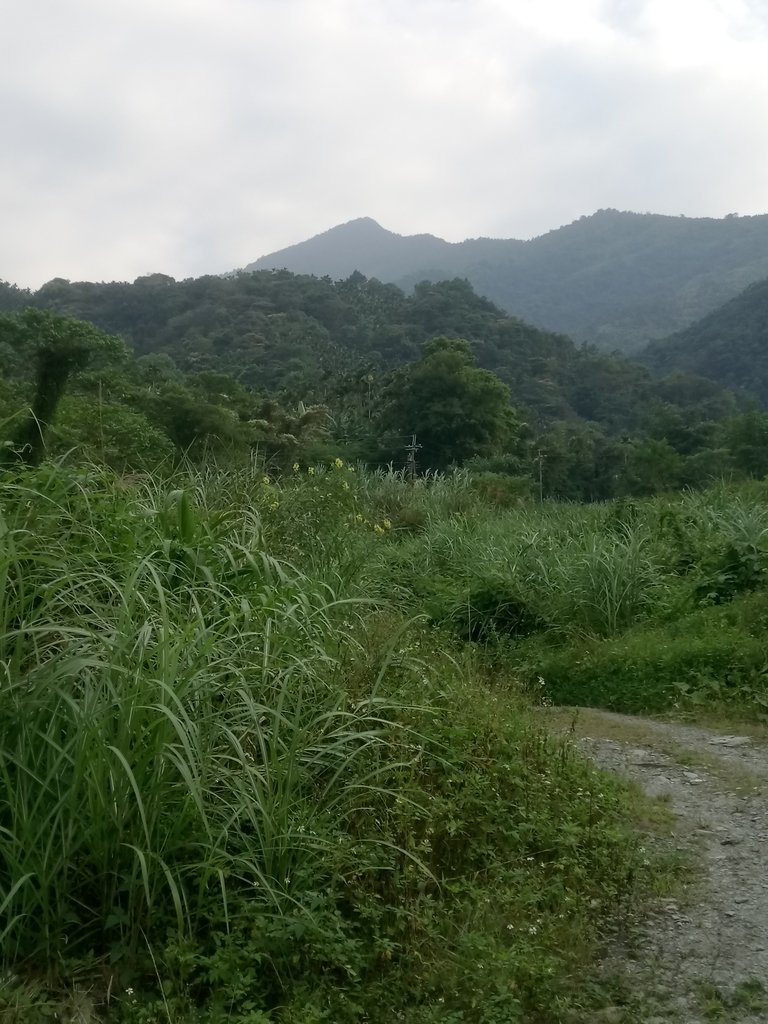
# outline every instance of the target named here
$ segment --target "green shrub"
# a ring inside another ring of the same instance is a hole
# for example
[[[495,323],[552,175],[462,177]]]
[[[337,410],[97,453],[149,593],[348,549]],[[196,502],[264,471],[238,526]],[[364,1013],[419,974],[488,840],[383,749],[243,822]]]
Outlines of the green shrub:
[[[523,673],[530,686],[543,679],[547,694],[553,703],[592,706],[633,713],[656,712],[707,701],[759,708],[767,702],[768,652],[764,640],[720,619],[695,615],[675,624],[636,628],[614,639],[553,648],[531,648],[525,652]]]
[[[523,476],[512,476],[505,473],[491,472],[472,472],[472,483],[473,487],[483,499],[498,507],[505,508],[514,508],[530,500],[532,493],[532,484],[530,478]]]
[[[523,637],[545,628],[545,623],[531,609],[507,580],[490,580],[476,583],[469,591],[464,601],[456,602],[444,621],[463,639],[483,643],[501,637]]]

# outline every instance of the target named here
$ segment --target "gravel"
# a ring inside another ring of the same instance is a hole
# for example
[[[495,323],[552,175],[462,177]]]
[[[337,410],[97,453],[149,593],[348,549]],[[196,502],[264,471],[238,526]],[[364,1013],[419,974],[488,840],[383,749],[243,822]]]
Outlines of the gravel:
[[[667,799],[676,819],[671,844],[683,850],[695,849],[701,870],[681,898],[659,900],[630,948],[612,951],[606,959],[606,969],[621,971],[644,996],[649,1010],[645,1020],[698,1024],[711,1020],[744,1024],[766,1024],[768,1017],[768,808],[762,791],[768,781],[768,747],[750,737],[588,709],[577,743],[599,766],[635,780],[650,795]]]

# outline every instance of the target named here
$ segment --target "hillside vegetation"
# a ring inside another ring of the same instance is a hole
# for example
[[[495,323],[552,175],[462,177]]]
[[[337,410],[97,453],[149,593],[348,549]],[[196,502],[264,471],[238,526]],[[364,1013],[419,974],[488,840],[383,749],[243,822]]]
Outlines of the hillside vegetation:
[[[54,280],[32,295],[6,285],[0,289],[0,306],[13,311],[27,304],[51,317],[79,317],[124,340],[123,355],[103,353],[86,367],[74,367],[47,443],[54,454],[78,446],[118,467],[141,468],[157,453],[229,452],[236,460],[252,449],[290,465],[296,455],[332,449],[371,465],[405,465],[407,442],[417,433],[420,469],[444,468],[474,455],[485,460],[485,471],[515,478],[541,495],[593,500],[700,483],[726,474],[755,472],[754,460],[744,461],[729,424],[739,417],[733,399],[712,382],[682,374],[655,381],[649,371],[625,359],[611,357],[506,316],[461,280],[418,285],[413,295],[355,274],[340,283],[280,271],[176,282],[162,274],[111,285]],[[32,396],[36,348],[28,327],[18,327],[18,313],[9,313],[0,325],[0,407],[6,416],[20,415]],[[480,423],[472,384],[475,365],[504,386],[497,421]],[[429,354],[431,345],[452,346],[452,339],[464,339],[451,355]],[[448,439],[439,450],[426,442],[437,435]]]
[[[641,361],[662,374],[678,371],[700,375],[734,390],[754,396],[764,405],[768,404],[768,279],[751,285],[741,294],[685,330],[651,345],[640,354]]]
[[[418,281],[462,277],[505,311],[540,327],[596,344],[600,349],[634,351],[649,341],[680,330],[739,293],[747,285],[768,275],[768,215],[748,217],[692,218],[633,213],[607,209],[528,241],[480,238],[452,244],[430,235],[402,236],[389,232],[367,217],[341,225],[311,239],[255,260],[246,270],[281,269],[342,279],[355,271],[411,289]]]

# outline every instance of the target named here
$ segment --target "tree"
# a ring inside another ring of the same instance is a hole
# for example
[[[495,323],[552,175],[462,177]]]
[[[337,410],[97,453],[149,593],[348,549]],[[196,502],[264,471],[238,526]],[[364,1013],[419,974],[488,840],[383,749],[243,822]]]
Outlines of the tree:
[[[517,420],[511,408],[509,388],[491,372],[477,368],[470,344],[465,339],[437,337],[425,344],[422,358],[396,375],[389,391],[389,402],[384,411],[384,425],[403,434],[416,433],[421,446],[420,461],[430,469],[443,469],[453,463],[458,464],[475,455],[489,455],[504,451],[517,432]]]
[[[263,400],[256,419],[249,421],[254,433],[252,444],[255,449],[262,451],[268,461],[284,468],[295,459],[307,458],[315,445],[327,436],[326,427],[329,411],[323,406],[306,406],[301,401],[294,412],[282,409],[274,399]]]
[[[92,325],[71,317],[37,309],[29,308],[21,313],[0,317],[0,344],[5,343],[24,354],[34,365],[34,394],[29,416],[21,423],[0,457],[7,462],[17,457],[27,465],[38,465],[44,455],[46,433],[53,420],[71,374],[86,367],[93,356],[100,352],[116,355],[125,351],[121,340],[104,333]]]
[[[752,409],[724,421],[721,428],[726,447],[729,451],[736,469],[749,476],[761,478],[768,474],[768,413],[757,409]]]
[[[666,440],[645,439],[632,442],[627,446],[626,453],[627,458],[624,477],[626,490],[636,495],[648,495],[678,488],[681,484],[684,460]]]
[[[171,464],[176,453],[173,444],[167,435],[152,425],[142,413],[119,403],[95,401],[89,396],[67,394],[61,402],[50,437],[51,448],[54,454],[76,450],[87,459],[104,463],[121,472],[151,470],[163,463]]]

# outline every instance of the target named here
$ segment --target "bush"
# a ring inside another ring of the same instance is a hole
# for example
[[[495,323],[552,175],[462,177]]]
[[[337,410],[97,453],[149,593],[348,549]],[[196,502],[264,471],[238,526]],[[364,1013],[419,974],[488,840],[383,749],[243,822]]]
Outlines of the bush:
[[[488,472],[473,472],[472,477],[472,483],[473,487],[483,499],[496,506],[504,508],[514,508],[530,500],[532,493],[532,483],[529,477],[521,476],[511,476],[504,473]]]
[[[508,580],[489,580],[475,584],[470,590],[465,600],[456,603],[446,617],[446,621],[461,639],[477,642],[484,642],[502,637],[523,637],[545,628],[545,624],[519,596]]]
[[[768,693],[768,653],[763,640],[718,617],[698,613],[672,624],[636,628],[614,639],[557,648],[530,648],[522,655],[524,662],[523,674],[528,684],[533,685],[543,679],[549,699],[556,703],[602,707],[617,711],[636,713],[657,712],[698,703],[722,702],[736,708],[750,706],[758,709],[766,704]]]

